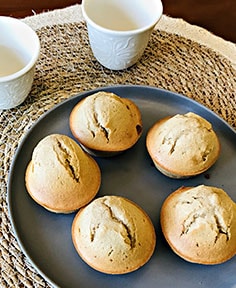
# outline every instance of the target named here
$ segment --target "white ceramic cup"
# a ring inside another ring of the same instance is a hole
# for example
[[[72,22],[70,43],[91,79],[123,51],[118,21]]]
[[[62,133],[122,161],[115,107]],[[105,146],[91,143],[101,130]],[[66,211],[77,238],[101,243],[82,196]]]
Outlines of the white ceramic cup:
[[[9,109],[17,106],[25,100],[31,90],[34,77],[35,65],[40,53],[40,42],[36,32],[20,20],[10,17],[0,16],[0,109]]]
[[[119,70],[127,68],[133,65],[139,60],[147,46],[152,30],[159,20],[163,12],[163,8],[161,0],[82,0],[82,12],[87,25],[89,39],[92,51],[96,59],[105,67],[114,70]]]

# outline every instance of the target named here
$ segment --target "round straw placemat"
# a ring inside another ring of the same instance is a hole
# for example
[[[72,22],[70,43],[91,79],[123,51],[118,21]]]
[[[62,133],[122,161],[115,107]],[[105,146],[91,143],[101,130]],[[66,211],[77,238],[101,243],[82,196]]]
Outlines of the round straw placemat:
[[[141,60],[135,66],[123,71],[111,71],[101,66],[93,56],[89,45],[86,26],[84,22],[42,27],[37,33],[41,42],[41,55],[37,64],[35,78],[31,93],[25,102],[16,108],[0,112],[0,125],[1,137],[0,141],[1,167],[0,171],[1,183],[1,244],[1,278],[0,287],[50,287],[46,280],[38,274],[21,251],[15,238],[9,219],[7,204],[7,183],[10,166],[16,149],[21,139],[37,119],[56,104],[80,92],[100,87],[120,84],[149,85],[180,93],[199,102],[212,110],[229,123],[232,127],[236,128],[236,71],[228,60],[214,51],[193,41],[177,35],[157,30],[153,31],[149,44]]]

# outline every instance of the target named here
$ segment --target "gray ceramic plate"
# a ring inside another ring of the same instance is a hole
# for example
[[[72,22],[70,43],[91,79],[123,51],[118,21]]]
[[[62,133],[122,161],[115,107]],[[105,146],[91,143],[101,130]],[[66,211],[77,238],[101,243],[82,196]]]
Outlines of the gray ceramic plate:
[[[208,266],[193,264],[185,261],[173,253],[165,241],[160,229],[159,218],[160,208],[165,198],[173,191],[182,185],[191,186],[202,184],[223,187],[236,202],[236,133],[224,121],[209,110],[188,98],[171,92],[150,87],[136,86],[113,86],[99,89],[113,92],[123,97],[127,97],[133,100],[141,110],[144,124],[144,132],[138,143],[130,150],[113,158],[97,159],[102,171],[102,184],[98,196],[111,194],[124,196],[136,202],[149,214],[155,226],[157,235],[157,245],[153,257],[144,267],[132,273],[118,276],[107,275],[96,271],[83,262],[77,254],[72,244],[70,231],[73,218],[75,214],[67,215],[57,215],[49,212],[36,204],[27,194],[24,183],[24,173],[34,147],[40,139],[51,133],[62,133],[72,137],[69,129],[68,118],[73,106],[81,99],[98,90],[83,93],[62,103],[41,117],[24,138],[17,151],[11,167],[8,190],[9,212],[16,236],[23,251],[42,275],[55,286],[72,288],[73,287],[87,288],[92,287],[130,287],[140,288],[167,287],[213,287],[236,288],[236,256],[222,265]],[[146,133],[153,123],[164,116],[187,112],[192,111],[204,117],[211,122],[221,141],[222,149],[220,157],[216,164],[207,172],[194,178],[186,180],[172,180],[160,174],[154,167],[147,153],[145,146],[145,139]]]

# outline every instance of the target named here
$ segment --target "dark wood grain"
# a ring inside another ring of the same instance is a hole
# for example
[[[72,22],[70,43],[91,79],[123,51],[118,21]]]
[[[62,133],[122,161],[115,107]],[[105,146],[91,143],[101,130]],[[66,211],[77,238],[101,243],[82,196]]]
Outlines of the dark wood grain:
[[[164,13],[172,17],[182,18],[188,22],[202,27],[219,36],[225,39],[236,43],[236,0],[185,0],[162,0],[164,8]],[[77,3],[81,3],[81,0],[16,0],[5,0],[0,2],[0,15],[5,15],[20,18],[51,10],[58,8],[63,8]]]
[[[188,22],[202,27],[223,38],[230,41],[236,43],[236,0],[177,0],[163,0],[164,12],[166,14],[173,17],[178,17],[182,18]]]
[[[54,9],[63,8],[77,3],[81,4],[81,0],[27,0],[8,0],[4,1],[0,0],[0,15],[9,16],[20,18],[21,18],[34,15],[35,13],[39,13],[52,10]]]

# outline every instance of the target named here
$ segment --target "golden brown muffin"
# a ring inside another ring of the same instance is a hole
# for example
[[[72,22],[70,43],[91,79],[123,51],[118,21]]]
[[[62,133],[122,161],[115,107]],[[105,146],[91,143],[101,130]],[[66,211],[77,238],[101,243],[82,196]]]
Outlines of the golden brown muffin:
[[[109,274],[122,274],[134,271],[148,262],[154,251],[156,240],[155,230],[150,219],[144,211],[136,204],[125,198],[117,196],[105,196],[96,199],[80,210],[75,217],[72,227],[72,237],[74,245],[78,253],[86,263],[98,271]]]
[[[70,128],[74,136],[80,143],[84,149],[85,149],[91,154],[99,156],[110,156],[131,148],[139,139],[142,133],[142,125],[141,114],[138,107],[129,99],[119,97],[113,93],[107,92],[98,92],[83,99],[75,106],[70,115]]]
[[[183,187],[170,194],[165,201],[161,209],[161,225],[163,233],[172,250],[178,255],[187,261],[202,264],[218,264],[226,261],[233,257],[236,253],[236,204],[221,188],[201,185],[196,187]]]
[[[178,114],[172,117],[167,117],[160,120],[151,127],[147,134],[146,143],[148,152],[158,170],[167,176],[174,178],[188,178],[202,173],[210,168],[215,163],[219,156],[220,150],[220,142],[210,123],[199,115],[191,112],[183,115]]]
[[[74,211],[91,201],[95,196],[99,189],[101,181],[101,174],[100,169],[94,159],[82,150],[78,144],[68,136],[57,134],[52,134],[42,139],[35,148],[32,155],[32,159],[28,165],[25,177],[26,188],[31,197],[39,204],[50,211],[58,213],[69,213]]]

